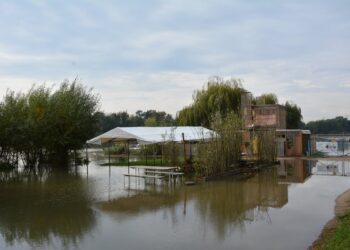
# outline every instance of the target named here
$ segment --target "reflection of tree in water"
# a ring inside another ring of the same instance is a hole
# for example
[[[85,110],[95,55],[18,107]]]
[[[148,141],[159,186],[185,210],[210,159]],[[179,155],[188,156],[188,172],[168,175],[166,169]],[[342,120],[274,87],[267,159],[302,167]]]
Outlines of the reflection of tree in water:
[[[189,216],[186,210],[194,204],[195,212],[200,216],[201,220],[204,224],[209,223],[220,238],[224,238],[228,234],[236,229],[244,230],[245,223],[251,221],[264,220],[268,223],[272,223],[268,213],[268,207],[280,208],[288,202],[288,189],[287,185],[278,185],[278,179],[277,170],[272,168],[247,179],[237,180],[225,180],[205,183],[200,185],[175,189],[170,192],[144,192],[128,197],[124,197],[108,202],[102,202],[98,204],[99,209],[112,215],[116,218],[121,220],[133,216],[137,216],[147,212],[152,212],[160,210],[169,211],[172,217],[173,224],[176,222],[176,208],[178,204],[183,204],[182,213],[184,217]],[[205,224],[203,228],[207,228]]]
[[[62,245],[67,247],[70,244],[75,245],[96,223],[94,212],[91,208],[87,192],[86,184],[79,175],[73,174],[52,172],[47,170],[37,172],[33,171],[21,172],[14,171],[0,174],[0,198],[1,202],[0,211],[0,233],[7,243],[11,245],[22,240],[33,246],[48,244],[52,243],[54,237],[61,239]]]
[[[114,200],[101,202],[96,205],[98,209],[111,215],[116,219],[120,221],[135,216],[149,212],[153,212],[162,209],[164,210],[164,216],[166,216],[168,211],[174,224],[177,220],[176,215],[176,209],[175,207],[182,199],[180,190],[178,189],[172,190],[165,186],[161,192],[154,190],[150,190],[136,193],[131,196],[123,197]]]
[[[286,185],[279,185],[277,176],[276,169],[262,172],[247,180],[233,181],[211,182],[194,189],[190,193],[191,198],[194,199],[196,208],[204,222],[208,222],[212,224],[219,238],[223,238],[235,229],[244,230],[245,221],[254,221],[263,219],[271,223],[268,213],[268,207],[281,207],[287,203],[288,199],[288,191]]]

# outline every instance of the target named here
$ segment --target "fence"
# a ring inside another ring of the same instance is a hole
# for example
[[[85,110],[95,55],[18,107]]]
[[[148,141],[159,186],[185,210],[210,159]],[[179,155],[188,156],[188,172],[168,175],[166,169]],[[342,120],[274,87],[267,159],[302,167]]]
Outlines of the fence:
[[[312,146],[313,152],[321,152],[327,156],[350,156],[350,134],[339,134],[325,135],[317,134],[312,136]]]

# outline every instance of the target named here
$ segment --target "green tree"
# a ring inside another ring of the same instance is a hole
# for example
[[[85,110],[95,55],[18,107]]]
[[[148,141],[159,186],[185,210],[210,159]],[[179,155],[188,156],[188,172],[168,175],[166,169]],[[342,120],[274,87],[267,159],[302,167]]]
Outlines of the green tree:
[[[266,93],[268,94],[263,94],[257,97],[253,100],[253,103],[257,105],[263,105],[274,104],[278,104],[278,99],[276,95],[272,93]]]
[[[146,119],[145,122],[145,126],[149,127],[153,127],[157,126],[157,121],[155,117],[150,117]]]
[[[303,118],[300,107],[299,108],[296,104],[287,101],[285,104],[286,111],[287,129],[299,129],[303,127],[302,118]]]
[[[48,117],[49,121],[47,138],[49,138],[46,145],[46,149],[50,151],[51,155],[56,161],[61,160],[66,160],[70,150],[76,150],[82,148],[86,141],[93,136],[97,128],[98,117],[97,115],[99,100],[96,95],[93,94],[91,89],[87,89],[75,80],[71,83],[67,81],[63,82],[58,90],[53,93],[50,99]]]
[[[66,81],[61,84],[58,90],[54,92],[50,89],[44,86],[34,87],[26,94],[10,92],[7,93],[0,105],[0,163],[5,164],[12,165],[16,164],[18,158],[21,157],[26,167],[34,167],[46,161],[67,161],[70,150],[76,150],[82,148],[86,141],[93,136],[96,130],[98,104],[99,100],[92,92],[84,87],[76,81],[70,82]]]
[[[201,125],[207,127],[211,126],[210,125],[211,118],[218,113],[223,117],[232,112],[239,114],[240,110],[241,95],[244,90],[241,83],[241,80],[232,78],[227,80],[219,77],[211,77],[206,86],[201,90],[195,91],[193,95],[193,103],[179,111],[177,117],[177,121],[179,125]]]
[[[148,122],[152,121],[152,126],[171,126],[176,125],[175,121],[171,115],[163,111],[150,110],[144,111],[139,110],[134,114],[129,114],[125,111],[120,112],[116,113],[106,114],[102,112],[98,112],[97,117],[98,115],[98,129],[96,132],[96,136],[103,133],[116,127],[139,126],[151,126]]]
[[[331,119],[325,119],[313,121],[308,122],[305,126],[305,128],[311,130],[312,133],[324,134],[335,133],[350,133],[350,120],[345,117],[339,116]]]
[[[17,94],[12,91],[8,91],[5,96],[0,109],[0,161],[2,166],[14,166],[17,162],[18,154],[21,150],[22,143],[25,138],[24,133],[24,128],[26,120],[26,97],[22,94]]]

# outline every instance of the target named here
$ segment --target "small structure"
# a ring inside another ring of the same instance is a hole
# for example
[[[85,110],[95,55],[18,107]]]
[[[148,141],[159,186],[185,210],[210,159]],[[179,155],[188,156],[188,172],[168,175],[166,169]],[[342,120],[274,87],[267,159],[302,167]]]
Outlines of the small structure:
[[[163,145],[168,142],[183,143],[183,156],[186,162],[186,156],[192,157],[193,150],[191,145],[196,142],[206,140],[215,135],[215,132],[200,126],[193,127],[189,126],[180,126],[176,127],[117,127],[98,136],[87,141],[87,145],[104,146],[110,146],[115,143],[124,143],[127,149],[128,168],[130,165],[129,157],[130,159],[129,149],[130,145],[152,145],[159,144]],[[110,164],[110,154],[109,156],[109,166]],[[153,148],[154,154],[155,157],[155,152]]]
[[[286,112],[285,107],[281,105],[276,104],[274,105],[256,105],[252,106],[253,124],[256,127],[262,127],[266,128],[267,127],[279,129],[286,129]]]
[[[311,142],[310,137],[311,133],[309,130],[293,129],[276,129],[277,151],[277,157],[300,157],[309,155],[311,151]]]
[[[282,105],[277,104],[261,105],[252,105],[252,94],[248,92],[244,92],[241,97],[241,112],[245,126],[244,139],[244,147],[247,154],[248,155],[252,154],[250,148],[254,139],[254,133],[257,131],[272,130],[276,131],[276,139],[277,157],[299,157],[309,155],[311,151],[311,139],[310,137],[311,133],[309,130],[293,129],[287,129],[286,117],[287,113],[285,107]]]
[[[312,144],[312,151],[314,152],[318,151],[328,156],[349,156],[350,154],[350,134],[316,134],[311,137]]]
[[[252,94],[249,92],[243,92],[241,98],[241,114],[243,118],[245,127],[248,129],[257,128],[255,129],[262,128],[269,128],[282,129],[286,129],[286,110],[284,106],[279,104],[259,105],[252,105]]]
[[[205,140],[211,138],[214,132],[210,130],[203,127],[197,126],[178,126],[176,127],[117,127],[105,133],[87,141],[87,144],[94,145],[101,145],[116,142],[128,142],[132,141],[136,142],[141,145],[150,144],[161,143],[169,141],[178,142],[182,142],[185,140],[189,142],[194,141],[198,141]]]

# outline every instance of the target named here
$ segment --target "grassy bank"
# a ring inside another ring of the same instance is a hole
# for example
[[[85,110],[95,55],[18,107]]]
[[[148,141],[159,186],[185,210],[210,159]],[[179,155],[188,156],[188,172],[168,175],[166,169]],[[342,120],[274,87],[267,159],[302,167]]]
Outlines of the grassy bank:
[[[350,211],[348,214],[342,217],[338,218],[338,222],[336,227],[334,230],[334,232],[330,232],[330,235],[328,239],[323,243],[319,249],[322,250],[341,250],[350,249]]]
[[[350,189],[349,189],[337,197],[335,207],[335,217],[326,224],[321,233],[319,237],[313,244],[310,249],[315,250],[337,250],[350,249]]]

